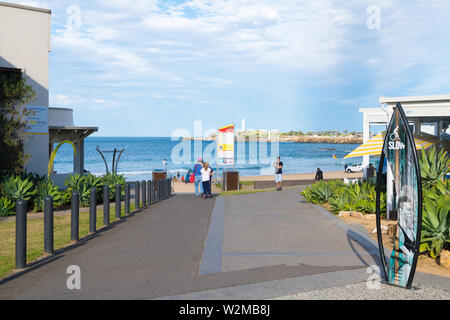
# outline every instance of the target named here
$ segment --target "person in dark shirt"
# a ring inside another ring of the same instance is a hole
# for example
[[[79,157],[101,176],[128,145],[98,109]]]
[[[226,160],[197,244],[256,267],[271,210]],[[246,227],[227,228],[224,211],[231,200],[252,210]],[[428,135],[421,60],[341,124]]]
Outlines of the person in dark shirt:
[[[282,175],[283,163],[280,159],[280,157],[277,157],[277,162],[276,160],[274,164],[275,170],[275,181],[277,184],[277,191],[281,191],[282,189]]]
[[[368,181],[372,183],[375,183],[375,169],[372,164],[369,164],[369,168],[367,169],[367,173]]]
[[[319,169],[321,168],[317,168],[315,179],[315,181],[319,181],[323,180],[323,172]]]

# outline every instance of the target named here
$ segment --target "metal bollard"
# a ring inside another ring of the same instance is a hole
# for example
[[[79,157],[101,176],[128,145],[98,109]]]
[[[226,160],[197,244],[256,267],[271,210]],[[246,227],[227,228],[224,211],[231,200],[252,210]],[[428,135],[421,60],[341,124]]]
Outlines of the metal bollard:
[[[152,194],[152,203],[155,203],[156,201],[156,185],[155,181],[152,180],[151,182]]]
[[[156,183],[157,200],[159,202],[161,199],[161,186],[160,181],[162,180],[157,180]]]
[[[142,183],[142,203],[143,207],[146,207],[147,206],[147,202],[146,195],[147,197],[146,186],[146,182],[144,181],[140,182]]]
[[[72,193],[71,206],[71,241],[78,241],[79,239],[79,196],[78,192],[74,192]]]
[[[122,218],[121,217],[121,187],[118,183],[115,188],[115,217],[118,219]]]
[[[148,205],[151,205],[152,200],[150,199],[152,199],[151,192],[151,182],[149,179],[147,182],[147,199]]]
[[[89,207],[90,207],[89,214],[89,233],[95,233],[96,231],[96,208],[97,204],[96,200],[97,192],[96,188],[91,188],[90,192],[90,196]]]
[[[128,183],[126,183],[125,188],[125,214],[130,214],[130,184]]]
[[[53,197],[49,196],[47,196],[44,200],[44,252],[49,254],[53,254],[54,250],[54,227],[53,229],[54,222],[53,199]]]
[[[105,226],[109,226],[110,224],[110,201],[109,197],[110,191],[109,193],[109,188],[106,184],[103,189],[103,223]]]
[[[167,182],[169,180],[165,179],[163,181],[164,188],[163,186],[164,190],[164,199],[167,199],[167,191],[168,193]]]
[[[135,210],[138,210],[140,205],[140,184],[137,180],[135,183]]]
[[[16,259],[15,263],[16,265],[16,269],[22,269],[26,267],[26,263],[27,233],[27,202],[23,199],[19,199],[16,203],[16,255]]]

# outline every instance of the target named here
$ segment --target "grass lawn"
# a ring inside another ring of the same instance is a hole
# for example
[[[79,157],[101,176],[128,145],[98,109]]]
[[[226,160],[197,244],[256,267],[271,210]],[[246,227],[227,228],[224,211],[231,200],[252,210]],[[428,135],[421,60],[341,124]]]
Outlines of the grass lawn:
[[[15,219],[8,221],[0,222],[0,237],[2,244],[0,248],[0,279],[10,274],[15,267]],[[33,218],[27,220],[27,264],[45,256],[44,249],[44,218]],[[71,244],[71,230],[70,226],[71,218],[70,212],[66,214],[54,217],[54,249],[55,251]],[[89,234],[89,212],[80,212],[79,221],[79,238],[81,239]],[[103,229],[103,210],[97,210],[97,220],[96,222],[97,230]],[[110,205],[110,223],[116,221],[115,214],[115,205]],[[122,217],[125,215],[125,208],[121,205]],[[135,207],[133,202],[130,206],[130,211],[133,212]]]

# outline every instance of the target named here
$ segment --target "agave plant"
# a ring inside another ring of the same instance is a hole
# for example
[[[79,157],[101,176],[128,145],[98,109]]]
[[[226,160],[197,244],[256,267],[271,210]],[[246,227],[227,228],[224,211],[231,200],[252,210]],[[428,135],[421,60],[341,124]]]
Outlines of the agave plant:
[[[425,197],[424,202],[422,218],[422,232],[420,250],[422,252],[429,251],[431,258],[437,258],[448,243],[450,243],[450,218],[449,214],[450,208],[450,197],[440,197],[437,201],[432,199],[429,197]]]
[[[121,187],[121,196],[125,195],[124,194],[124,188],[126,181],[126,180],[123,175],[119,175],[110,173],[102,177],[103,181],[103,184],[108,186],[110,191],[109,195],[110,199],[111,200],[115,198],[115,189],[116,185],[120,185]]]
[[[48,179],[39,182],[36,188],[36,195],[34,199],[34,211],[42,211],[44,207],[44,201],[47,196],[51,196],[53,199],[53,205],[56,207],[63,203],[63,194],[59,191],[58,187],[54,185],[52,181]]]
[[[97,188],[97,195],[100,191],[102,186],[102,178],[91,175],[82,176],[78,174],[71,175],[65,182],[67,188],[67,193],[71,194],[75,191],[79,193],[80,201],[81,206],[88,206],[90,199],[90,192],[91,188]],[[66,196],[63,198],[67,198],[67,194]]]
[[[442,148],[438,154],[434,145],[427,153],[422,149],[420,161],[419,160],[422,182],[423,186],[428,189],[433,187],[439,181],[443,181],[446,174],[450,165],[450,160],[448,157],[447,152]]]
[[[15,206],[13,201],[4,196],[2,197],[0,197],[0,216],[7,216],[14,215],[15,213],[15,209],[14,211]]]
[[[4,185],[4,190],[8,198],[15,201],[19,199],[29,200],[35,195],[36,191],[34,188],[33,183],[27,178],[22,180],[20,176],[11,176],[5,180]]]
[[[333,195],[335,190],[333,188],[329,183],[322,181],[320,181],[308,187],[307,186],[305,190],[301,192],[301,195],[304,196],[305,200],[312,203],[318,204],[322,204],[326,203],[331,199]]]
[[[80,175],[80,174],[76,174],[74,175],[70,175],[66,180],[64,184],[69,192],[75,191],[79,191],[84,182],[83,180],[83,176]]]

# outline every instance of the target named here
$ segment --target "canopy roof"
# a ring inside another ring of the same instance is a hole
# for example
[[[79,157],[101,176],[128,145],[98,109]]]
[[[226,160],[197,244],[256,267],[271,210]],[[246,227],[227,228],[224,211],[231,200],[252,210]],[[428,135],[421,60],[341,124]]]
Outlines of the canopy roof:
[[[383,132],[375,136],[374,137],[358,147],[350,153],[344,157],[345,159],[350,158],[363,156],[367,155],[374,156],[379,156],[381,155],[386,131]],[[419,150],[428,148],[440,141],[440,139],[434,136],[424,133],[413,134],[415,140],[416,148]]]

